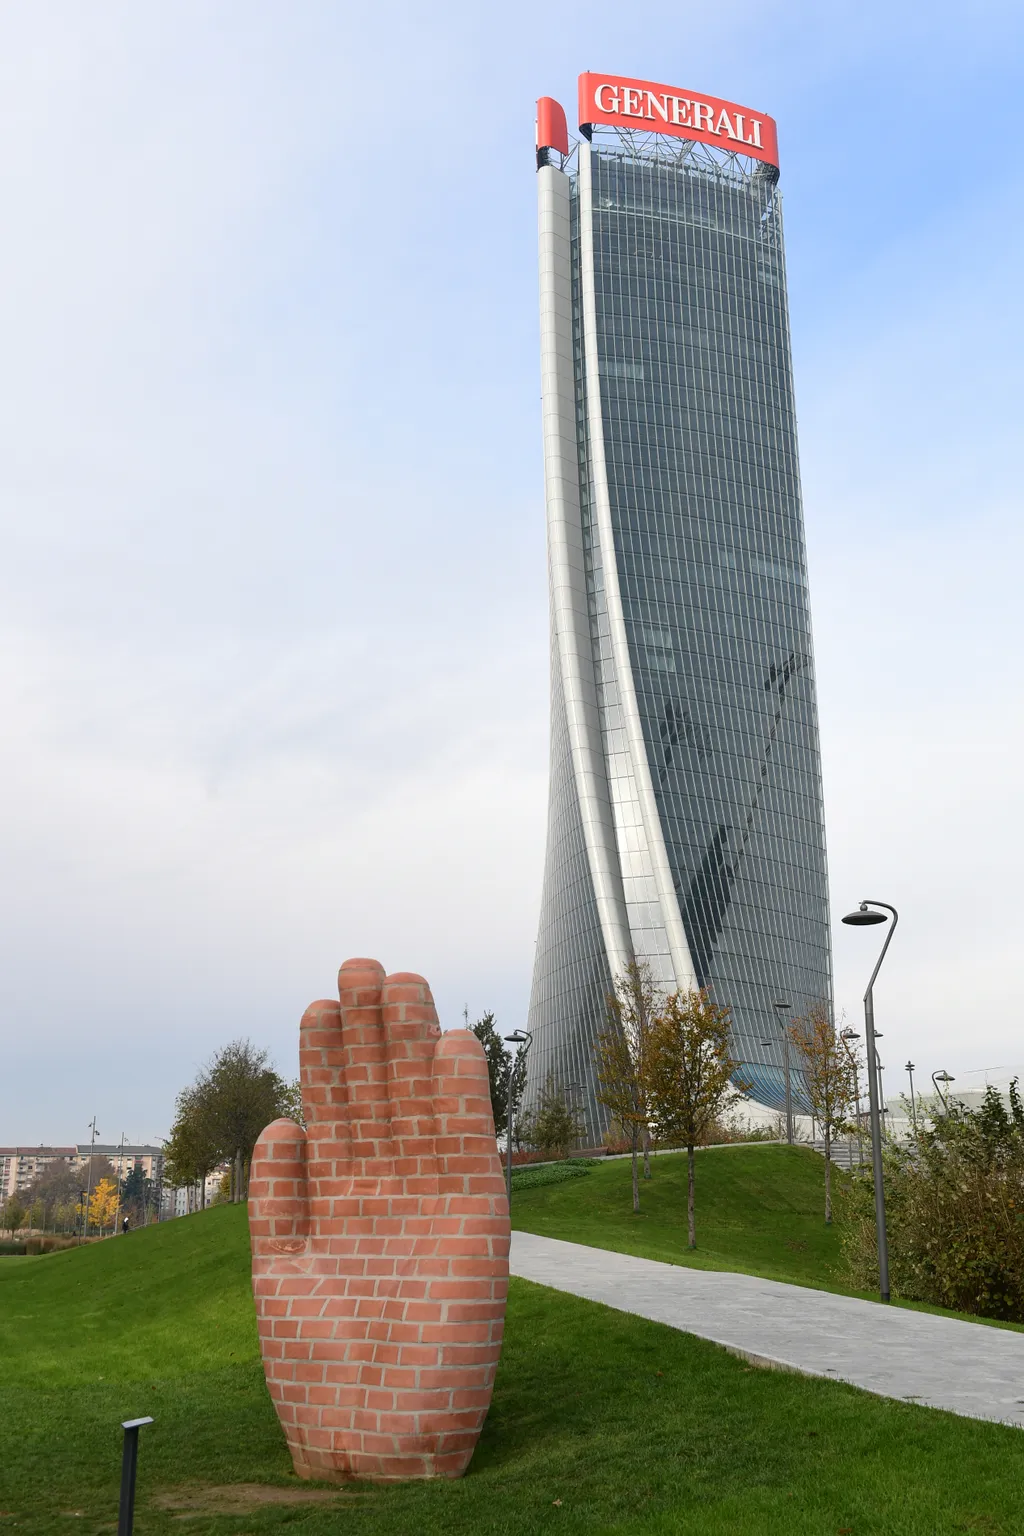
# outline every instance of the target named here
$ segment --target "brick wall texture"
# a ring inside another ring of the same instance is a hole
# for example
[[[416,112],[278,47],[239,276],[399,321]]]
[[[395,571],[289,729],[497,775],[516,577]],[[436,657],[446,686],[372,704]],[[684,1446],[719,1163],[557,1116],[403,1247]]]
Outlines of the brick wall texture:
[[[428,985],[419,975],[386,973],[375,960],[346,961],[339,974],[339,999],[311,1004],[301,1022],[300,1059],[305,1128],[281,1119],[264,1130],[253,1155],[249,1198],[254,1292],[266,1380],[299,1476],[330,1480],[459,1477],[468,1465],[490,1403],[502,1337],[508,1277],[509,1219],[502,1169],[495,1142],[485,1057],[477,1039],[466,1029],[441,1033]]]

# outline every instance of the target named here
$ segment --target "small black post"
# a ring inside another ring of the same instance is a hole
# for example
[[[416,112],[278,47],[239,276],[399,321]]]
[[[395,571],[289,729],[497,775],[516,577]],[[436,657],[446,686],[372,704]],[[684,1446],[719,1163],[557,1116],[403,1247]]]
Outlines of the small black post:
[[[138,1449],[138,1437],[140,1428],[153,1422],[152,1416],[123,1422],[124,1436],[118,1527],[118,1536],[132,1536]]]

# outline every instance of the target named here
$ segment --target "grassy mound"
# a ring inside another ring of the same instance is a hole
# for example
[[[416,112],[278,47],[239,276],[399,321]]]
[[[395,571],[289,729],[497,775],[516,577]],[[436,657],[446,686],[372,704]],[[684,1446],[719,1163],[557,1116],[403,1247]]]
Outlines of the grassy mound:
[[[688,1335],[522,1282],[513,1283],[506,1346],[491,1414],[468,1476],[459,1483],[317,1491],[296,1481],[261,1376],[250,1295],[245,1209],[224,1207],[90,1247],[37,1259],[0,1261],[0,1533],[110,1532],[116,1519],[121,1418],[151,1414],[156,1422],[142,1433],[136,1530],[143,1536],[185,1531],[212,1536],[259,1536],[287,1528],[290,1536],[498,1536],[727,1533],[731,1536],[813,1536],[840,1531],[918,1536],[966,1530],[1020,1532],[1019,1489],[1024,1471],[1024,1437],[1018,1432],[870,1397],[840,1385],[760,1370]],[[578,1186],[592,1190],[608,1170],[598,1169]],[[575,1191],[564,1184],[536,1196]]]
[[[823,1159],[808,1148],[752,1144],[698,1152],[696,1160],[697,1250],[687,1249],[687,1161],[685,1153],[658,1154],[652,1161],[653,1179],[641,1183],[641,1213],[632,1214],[630,1160],[616,1159],[592,1168],[589,1179],[552,1188],[528,1188],[513,1199],[513,1225],[525,1231],[654,1259],[709,1269],[728,1269],[801,1284],[830,1287],[841,1283],[838,1229],[824,1226]]]

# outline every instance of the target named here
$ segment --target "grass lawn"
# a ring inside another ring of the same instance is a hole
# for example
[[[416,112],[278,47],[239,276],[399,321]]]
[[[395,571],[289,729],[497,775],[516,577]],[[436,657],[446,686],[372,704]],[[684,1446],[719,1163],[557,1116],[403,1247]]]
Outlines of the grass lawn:
[[[702,1533],[827,1536],[840,1532],[924,1536],[957,1531],[1020,1532],[1024,1437],[1017,1431],[878,1399],[838,1384],[756,1369],[698,1339],[524,1282],[513,1283],[506,1346],[491,1414],[468,1476],[459,1483],[319,1492],[296,1482],[262,1382],[250,1296],[245,1209],[224,1207],[107,1242],[30,1262],[0,1261],[0,1530],[107,1532],[115,1526],[122,1418],[152,1414],[156,1423],[142,1432],[136,1529],[144,1536],[184,1532],[255,1536],[287,1529],[290,1536],[532,1536],[536,1533]]]
[[[586,1178],[513,1193],[513,1226],[527,1231],[667,1262],[750,1273],[777,1280],[829,1288],[843,1288],[837,1228],[824,1226],[824,1159],[807,1148],[757,1143],[697,1152],[695,1173],[697,1249],[687,1248],[687,1161],[685,1153],[659,1154],[652,1159],[653,1179],[641,1183],[641,1212],[632,1213],[630,1160],[618,1159],[594,1167]],[[843,1176],[833,1171],[836,1187]]]

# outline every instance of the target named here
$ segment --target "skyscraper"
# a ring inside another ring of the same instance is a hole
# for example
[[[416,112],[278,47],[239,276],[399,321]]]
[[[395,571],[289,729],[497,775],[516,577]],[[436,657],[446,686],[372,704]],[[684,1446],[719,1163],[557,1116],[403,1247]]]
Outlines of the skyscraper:
[[[579,79],[580,139],[570,143],[563,109],[548,97],[537,103],[543,419],[552,641],[551,766],[548,842],[529,1025],[533,1033],[528,1098],[551,1076],[585,1114],[589,1135],[599,1136],[607,1119],[594,1094],[593,1043],[605,1024],[607,993],[632,956],[645,957],[664,989],[704,987],[732,1012],[734,1053],[756,1099],[780,1108],[784,1098],[782,1024],[832,996],[827,889],[817,718],[797,449],[775,125],[769,117],[716,99],[643,81],[587,73]]]

